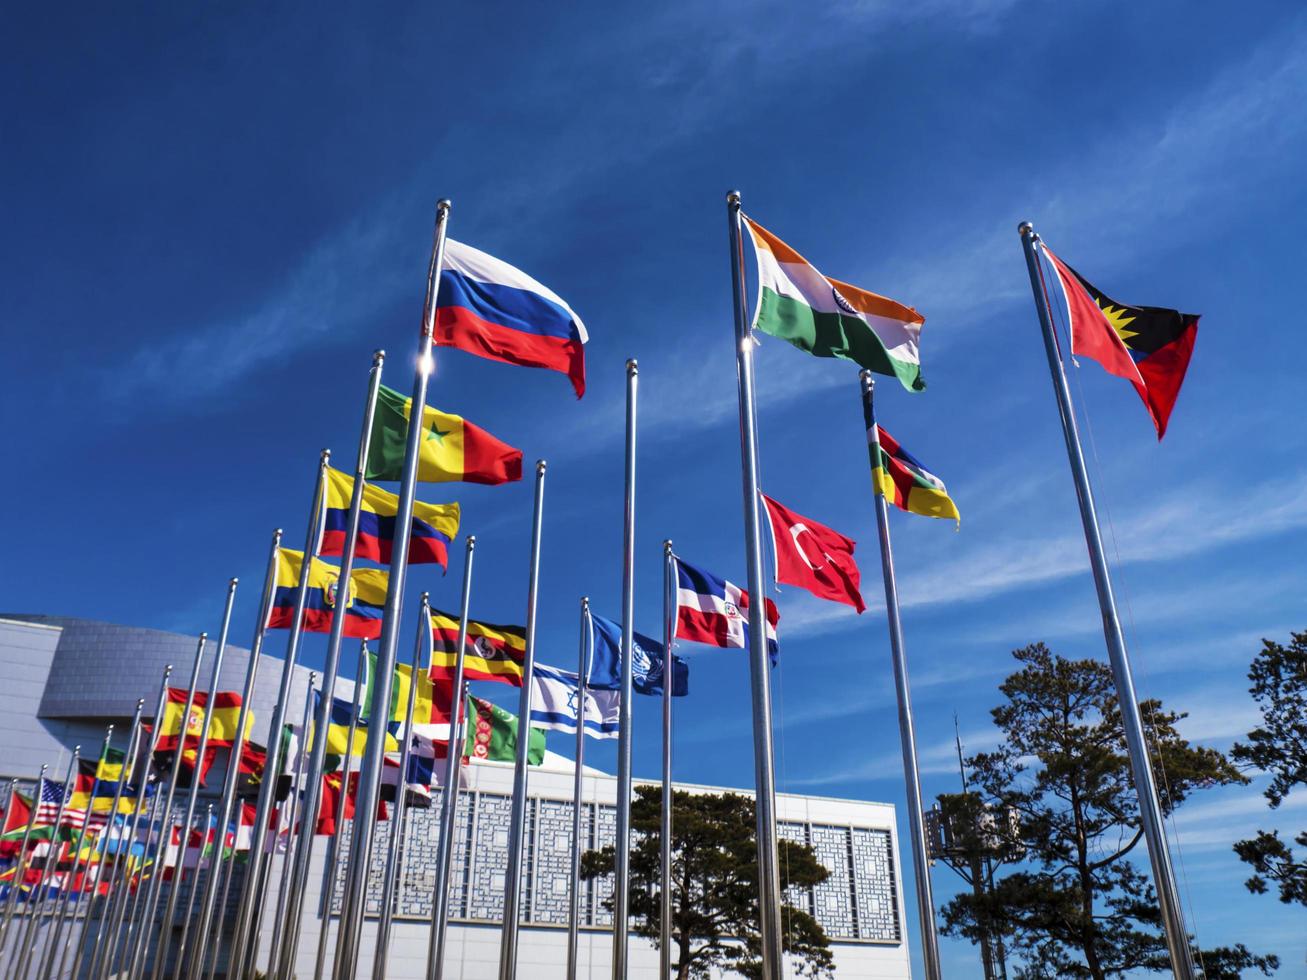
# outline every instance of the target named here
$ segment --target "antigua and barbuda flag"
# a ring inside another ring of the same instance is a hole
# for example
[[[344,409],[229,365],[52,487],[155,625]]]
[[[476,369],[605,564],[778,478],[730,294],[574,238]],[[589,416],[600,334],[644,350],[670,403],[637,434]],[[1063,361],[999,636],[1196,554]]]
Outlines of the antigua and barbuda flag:
[[[373,640],[380,636],[388,581],[388,572],[378,569],[354,569],[350,577],[348,598],[341,604],[337,591],[339,568],[313,557],[310,570],[302,629],[309,632],[330,632],[333,613],[343,604],[345,619],[344,636]],[[295,599],[303,557],[302,552],[279,547],[274,592],[270,606],[267,628],[291,628],[294,613]]]
[[[677,557],[677,614],[676,637],[718,647],[748,649],[748,612],[750,600],[748,592],[707,571],[687,563]],[[778,656],[777,626],[780,613],[772,599],[765,599],[767,646],[773,666]]]
[[[408,564],[436,563],[447,570],[447,547],[458,534],[460,519],[460,504],[430,504],[414,500]],[[361,504],[359,528],[355,548],[355,557],[390,564],[399,497],[378,486],[365,483]],[[320,555],[338,556],[343,554],[349,510],[354,487],[354,477],[329,467],[327,477],[322,522]]]
[[[587,735],[597,739],[617,738],[620,731],[620,692],[615,690],[597,690],[581,687],[576,673],[537,663],[534,670],[531,695],[530,722],[536,728],[575,733],[582,703],[584,706],[584,728]]]
[[[589,338],[582,320],[560,296],[522,271],[468,245],[447,238],[437,300],[434,343],[439,346],[453,347],[500,362],[556,370],[568,376],[579,399],[585,392],[584,345]]]
[[[765,495],[760,494],[769,524],[776,561],[775,573],[777,582],[802,587],[818,597],[853,606],[859,614],[866,609],[860,592],[860,572],[854,558],[856,542],[834,530],[795,512]]]
[[[1053,264],[1063,288],[1072,338],[1072,354],[1091,357],[1110,373],[1129,381],[1141,397],[1155,425],[1159,441],[1165,433],[1170,415],[1187,371],[1196,338],[1199,315],[1182,313],[1174,309],[1122,304],[1109,298],[1062,261],[1043,244],[1043,250]]]
[[[894,376],[910,391],[921,391],[925,386],[921,377],[919,343],[924,317],[912,308],[885,297],[823,275],[799,253],[746,216],[743,220],[753,243],[758,268],[759,294],[752,328],[782,339],[815,356],[844,358],[874,372]]]

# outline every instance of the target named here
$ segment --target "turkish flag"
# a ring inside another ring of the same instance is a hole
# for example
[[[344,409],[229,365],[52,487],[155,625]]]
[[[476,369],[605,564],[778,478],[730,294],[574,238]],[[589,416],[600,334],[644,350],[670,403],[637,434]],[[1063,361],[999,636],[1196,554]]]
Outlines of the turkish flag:
[[[852,605],[861,614],[866,608],[860,593],[860,573],[853,555],[857,542],[823,525],[792,511],[761,493],[771,527],[776,561],[776,577],[779,582],[805,588],[817,597]]]

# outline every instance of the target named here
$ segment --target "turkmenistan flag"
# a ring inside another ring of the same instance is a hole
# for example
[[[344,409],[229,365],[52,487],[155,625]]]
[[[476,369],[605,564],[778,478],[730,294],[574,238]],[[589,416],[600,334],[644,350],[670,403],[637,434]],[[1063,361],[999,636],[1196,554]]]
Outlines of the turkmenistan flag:
[[[851,285],[825,277],[792,248],[751,220],[744,219],[755,247],[758,266],[759,295],[753,328],[783,339],[816,356],[846,358],[874,372],[896,376],[907,389],[920,392],[925,386],[920,376],[919,339],[924,317],[908,306]]]
[[[475,759],[514,762],[516,757],[519,722],[516,716],[492,703],[475,697],[469,697],[467,708],[469,722],[465,746],[465,755]],[[528,761],[529,765],[539,765],[543,760],[546,749],[546,738],[543,730],[531,726],[529,736]]]
[[[504,443],[479,427],[457,416],[426,407],[423,413],[423,427],[417,479],[423,482],[466,482],[494,485],[521,480],[522,452]],[[380,386],[369,447],[366,476],[370,480],[400,480],[412,400],[385,386]]]

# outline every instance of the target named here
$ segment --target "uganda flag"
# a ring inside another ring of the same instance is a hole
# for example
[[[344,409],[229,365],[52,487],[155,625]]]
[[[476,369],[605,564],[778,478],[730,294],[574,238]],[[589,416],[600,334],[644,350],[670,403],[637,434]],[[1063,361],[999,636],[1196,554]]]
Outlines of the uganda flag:
[[[876,491],[902,510],[921,515],[939,518],[951,518],[960,523],[959,513],[943,482],[903,448],[883,427],[873,423],[874,429],[868,429],[868,443],[873,455],[873,483]]]
[[[924,317],[911,308],[893,300],[823,275],[795,250],[749,218],[743,218],[751,237],[757,262],[759,295],[752,328],[779,338],[815,356],[844,358],[876,373],[894,376],[911,392],[925,389],[920,370],[919,340]]]
[[[525,645],[525,631],[522,627],[498,625],[469,621],[464,665],[465,679],[494,681],[521,687]],[[455,671],[459,625],[458,618],[433,610],[431,617],[432,652],[430,677],[451,680]]]
[[[521,480],[522,472],[522,453],[457,415],[447,414],[427,406],[423,413],[423,427],[417,480],[424,482],[462,482],[494,485]],[[394,481],[401,477],[412,400],[382,385],[379,390],[369,448],[366,471],[366,479]]]
[[[1110,373],[1130,381],[1145,404],[1154,423],[1160,441],[1165,433],[1169,418],[1185,376],[1195,343],[1199,315],[1182,313],[1174,309],[1120,304],[1108,297],[1059,259],[1044,245],[1043,250],[1053,264],[1063,288],[1072,338],[1072,354],[1091,357]]]

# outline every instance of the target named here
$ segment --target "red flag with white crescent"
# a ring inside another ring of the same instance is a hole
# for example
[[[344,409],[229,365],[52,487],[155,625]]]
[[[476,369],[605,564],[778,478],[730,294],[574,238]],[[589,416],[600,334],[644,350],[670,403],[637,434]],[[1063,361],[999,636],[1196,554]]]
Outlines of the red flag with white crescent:
[[[806,589],[817,597],[851,605],[861,614],[866,608],[860,593],[860,573],[854,557],[856,542],[832,529],[792,511],[761,493],[771,528],[776,561],[776,581]]]

